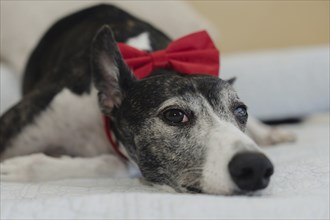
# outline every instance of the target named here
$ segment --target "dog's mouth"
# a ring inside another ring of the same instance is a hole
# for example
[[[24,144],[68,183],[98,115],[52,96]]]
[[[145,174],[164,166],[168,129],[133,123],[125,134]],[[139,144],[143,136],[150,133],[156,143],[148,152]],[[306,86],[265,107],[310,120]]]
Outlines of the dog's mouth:
[[[186,187],[187,192],[194,194],[203,193],[203,191],[199,188],[193,186],[190,186]]]
[[[202,189],[200,187],[189,185],[182,185],[180,191],[181,192],[183,192],[193,194],[199,194],[204,193]]]
[[[263,190],[251,191],[237,189],[231,193],[226,194],[226,195],[231,196],[246,196],[250,197],[257,196],[261,196],[261,191]],[[183,192],[191,194],[210,194],[206,192],[205,192],[199,187],[193,186],[189,186],[183,185],[181,190],[179,191],[182,192]]]

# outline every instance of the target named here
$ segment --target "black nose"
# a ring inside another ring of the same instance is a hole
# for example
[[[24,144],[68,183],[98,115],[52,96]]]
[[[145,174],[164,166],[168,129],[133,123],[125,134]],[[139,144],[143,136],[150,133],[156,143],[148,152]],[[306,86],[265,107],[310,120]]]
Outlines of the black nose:
[[[264,155],[260,153],[250,153],[246,152],[244,153],[240,153],[235,155],[229,163],[229,171],[232,178],[236,185],[242,190],[252,191],[261,189],[266,188],[270,180],[271,175],[273,174],[274,170],[273,166],[269,159]]]

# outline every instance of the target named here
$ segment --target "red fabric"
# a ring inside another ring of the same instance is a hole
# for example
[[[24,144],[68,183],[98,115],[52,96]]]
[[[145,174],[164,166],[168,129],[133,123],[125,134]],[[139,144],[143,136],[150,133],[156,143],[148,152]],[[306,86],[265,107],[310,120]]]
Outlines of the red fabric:
[[[118,46],[126,63],[132,70],[138,79],[142,79],[149,75],[154,69],[161,68],[173,69],[178,72],[188,74],[206,74],[215,76],[219,76],[220,61],[219,52],[206,31],[201,31],[186,36],[170,43],[166,49],[153,52],[147,52],[139,50],[123,43],[118,43]],[[121,152],[120,152],[118,144],[114,140],[111,133],[110,120],[104,115],[104,127],[107,137],[115,152],[123,159],[128,160],[128,158]]]
[[[139,79],[145,78],[147,76],[154,70],[158,68],[164,68],[176,70],[178,72],[188,74],[206,74],[215,76],[219,76],[219,52],[206,31],[201,31],[186,36],[170,43],[166,49],[153,52],[147,52],[139,50],[123,43],[118,43],[118,46],[126,63],[133,71],[135,76]]]
[[[117,142],[115,142],[112,136],[111,131],[110,122],[107,116],[105,116],[103,117],[104,123],[104,129],[107,137],[115,152],[122,158],[126,160],[128,160],[128,158],[119,150],[119,146],[118,146]]]

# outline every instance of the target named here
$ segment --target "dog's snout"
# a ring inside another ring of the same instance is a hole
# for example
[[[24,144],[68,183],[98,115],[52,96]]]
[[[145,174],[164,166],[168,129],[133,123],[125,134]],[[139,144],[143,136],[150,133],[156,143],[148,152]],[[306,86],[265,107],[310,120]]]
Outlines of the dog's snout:
[[[269,159],[264,155],[260,153],[244,152],[246,153],[240,153],[235,155],[229,163],[228,167],[231,176],[236,185],[242,190],[251,191],[257,190],[261,189],[266,188],[270,180],[271,175],[273,174],[274,170],[273,166]]]

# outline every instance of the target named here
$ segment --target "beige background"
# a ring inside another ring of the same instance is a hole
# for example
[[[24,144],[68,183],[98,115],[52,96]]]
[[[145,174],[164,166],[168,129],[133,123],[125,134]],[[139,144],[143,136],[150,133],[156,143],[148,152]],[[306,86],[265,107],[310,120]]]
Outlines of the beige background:
[[[218,46],[220,46],[222,53],[226,53],[273,48],[280,48],[321,44],[329,44],[329,0],[321,1],[314,0],[306,1],[245,1],[192,1],[186,0],[192,7],[212,21],[216,26],[220,33],[220,37],[217,41]]]

